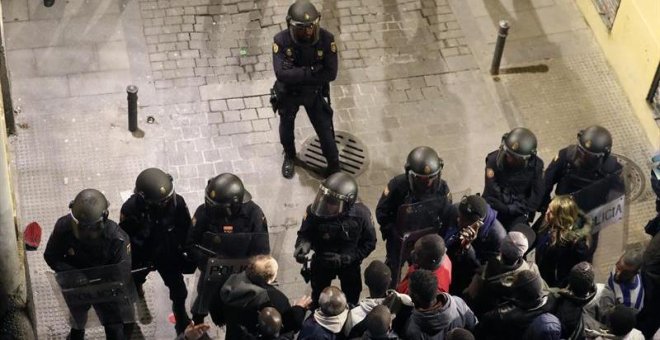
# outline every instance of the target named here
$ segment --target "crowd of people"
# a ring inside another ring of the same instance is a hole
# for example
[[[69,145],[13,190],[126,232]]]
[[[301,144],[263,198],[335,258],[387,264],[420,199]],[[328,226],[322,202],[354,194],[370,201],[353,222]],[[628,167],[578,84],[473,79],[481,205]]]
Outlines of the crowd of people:
[[[306,207],[293,254],[306,281],[311,281],[311,294],[292,303],[277,287],[278,262],[270,254],[267,219],[237,176],[225,173],[208,180],[204,201],[191,217],[184,199],[175,192],[172,177],[158,168],[145,169],[137,178],[134,194],[122,206],[119,224],[109,219],[106,196],[94,189],[82,190],[70,204],[70,212],[58,220],[43,256],[50,267],[59,274],[75,273],[73,283],[86,288],[96,280],[90,272],[81,276],[77,271],[124,263],[132,268],[131,280],[140,296],[145,295],[142,286],[149,272],[157,271],[170,291],[176,332],[180,339],[206,338],[207,314],[216,325],[226,326],[226,339],[564,339],[652,339],[658,328],[660,269],[660,216],[650,220],[645,229],[653,238],[647,249],[627,249],[616,262],[606,282],[596,282],[591,263],[597,242],[592,219],[579,203],[594,207],[608,202],[608,194],[581,196],[579,192],[606,184],[606,189],[620,177],[620,165],[610,153],[611,137],[606,129],[594,125],[580,132],[576,144],[563,149],[543,173],[533,132],[519,127],[504,135],[500,147],[486,158],[484,194],[466,195],[454,203],[448,185],[442,177],[443,161],[431,147],[417,147],[407,156],[404,173],[393,178],[380,196],[375,215],[387,249],[385,259],[370,261],[362,273],[363,262],[376,247],[377,237],[370,209],[359,200],[357,180],[342,172],[331,173],[321,184],[313,203]],[[69,339],[83,339],[87,312],[93,306],[112,340],[129,338],[135,326],[122,309],[105,300],[68,306],[74,321]],[[201,271],[191,318],[184,304],[188,294],[182,275]],[[659,199],[656,207],[660,214],[660,184],[652,174],[652,186]],[[369,295],[361,297],[363,281],[368,289]],[[338,277],[342,288],[330,284]]]

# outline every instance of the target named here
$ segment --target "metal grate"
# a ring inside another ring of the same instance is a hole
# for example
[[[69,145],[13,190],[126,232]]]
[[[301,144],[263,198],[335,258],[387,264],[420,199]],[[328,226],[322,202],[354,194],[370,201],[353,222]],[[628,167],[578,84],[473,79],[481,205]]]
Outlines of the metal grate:
[[[343,172],[345,172],[355,177],[359,176],[365,170],[368,165],[367,151],[365,145],[356,137],[348,132],[340,131],[335,131],[335,142],[338,148],[340,165]],[[311,170],[322,173],[327,166],[327,162],[322,152],[319,140],[317,136],[311,136],[303,144],[302,148],[297,157],[304,163],[304,165]]]
[[[605,23],[609,30],[611,30],[613,26],[618,9],[620,5],[621,0],[593,0],[595,6],[604,23]]]
[[[639,166],[630,159],[624,156],[618,154],[614,154],[623,167],[623,177],[625,181],[625,185],[626,195],[631,202],[637,200],[644,192],[647,175]]]

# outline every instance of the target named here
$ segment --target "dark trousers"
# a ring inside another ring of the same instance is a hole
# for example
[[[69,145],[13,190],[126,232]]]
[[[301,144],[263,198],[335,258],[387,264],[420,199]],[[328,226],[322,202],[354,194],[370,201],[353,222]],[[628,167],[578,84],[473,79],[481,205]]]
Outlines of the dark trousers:
[[[177,334],[183,332],[190,322],[190,319],[185,308],[185,302],[187,295],[187,291],[181,270],[181,269],[175,266],[160,265],[156,265],[156,269],[161,277],[164,283],[169,289],[169,296],[172,303],[172,308],[176,321],[175,327]],[[136,285],[141,285],[146,281],[147,271],[143,271],[132,275]]]
[[[335,277],[339,278],[341,285],[341,289],[346,296],[348,303],[357,306],[362,288],[361,274],[360,269],[360,264],[356,262],[348,266],[337,269],[326,268],[313,258],[311,265],[311,281],[313,305],[318,306],[318,301],[320,294],[326,287],[330,286],[332,281]]]
[[[401,260],[401,251],[402,243],[398,235],[397,236],[395,232],[391,232],[386,241],[386,255],[385,264],[390,268],[391,272],[391,277],[390,288],[392,289],[396,288],[397,284],[401,280],[400,273],[402,265]]]
[[[115,340],[122,340],[127,338],[124,335],[124,326],[123,326],[120,308],[116,304],[106,303],[98,303],[100,304],[69,306],[70,312],[76,326],[71,328],[69,338],[73,340],[83,340],[85,332],[84,328],[87,322],[87,315],[90,307],[94,307],[99,319],[104,326],[104,328],[106,335],[106,339]]]
[[[287,94],[281,96],[279,109],[280,121],[279,129],[280,141],[287,157],[295,157],[296,153],[294,131],[295,123],[295,119],[300,106],[304,106],[310,121],[319,139],[323,153],[327,160],[328,164],[339,164],[338,157],[338,151],[334,138],[333,115],[326,107],[327,104],[318,91],[308,91],[295,95]]]

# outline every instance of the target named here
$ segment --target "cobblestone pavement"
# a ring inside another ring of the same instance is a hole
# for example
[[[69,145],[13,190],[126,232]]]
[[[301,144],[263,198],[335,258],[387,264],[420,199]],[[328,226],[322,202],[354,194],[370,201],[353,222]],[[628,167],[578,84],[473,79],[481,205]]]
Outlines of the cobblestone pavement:
[[[301,215],[318,187],[318,178],[302,170],[289,182],[280,177],[281,153],[277,132],[278,121],[270,108],[267,95],[274,79],[270,60],[272,36],[283,28],[289,0],[159,0],[59,1],[48,10],[37,0],[18,0],[2,6],[14,96],[22,111],[16,118],[23,128],[11,139],[21,224],[39,220],[48,236],[57,217],[67,212],[67,202],[83,187],[101,188],[111,201],[111,217],[116,218],[123,198],[130,193],[136,176],[145,167],[158,166],[174,175],[177,192],[183,195],[192,209],[203,202],[203,189],[209,177],[228,170],[240,175],[268,217],[274,253],[280,263],[279,287],[293,298],[308,290],[291,255]],[[341,70],[332,90],[336,129],[351,132],[367,145],[371,163],[359,179],[361,197],[372,210],[388,178],[402,171],[405,156],[415,145],[432,145],[446,161],[443,175],[454,192],[481,192],[484,155],[498,146],[502,133],[517,125],[528,126],[539,135],[541,156],[548,162],[559,148],[573,141],[579,127],[598,122],[613,130],[616,151],[640,166],[646,181],[648,146],[620,87],[574,5],[569,0],[337,0],[314,1],[322,10],[322,25],[336,35]],[[651,194],[645,188],[631,206],[627,224],[606,229],[595,262],[602,277],[625,245],[645,240],[641,224],[651,215]],[[57,310],[40,250],[29,255],[32,284],[38,304],[39,332],[42,338],[62,338],[66,335],[65,315]],[[144,338],[169,339],[174,334],[166,319],[170,309],[166,289],[155,274],[148,279],[146,304],[153,320],[143,317],[141,327]],[[510,19],[513,26],[502,67],[546,64],[548,73],[508,73],[495,80],[487,75],[497,19]],[[126,129],[125,88],[129,84],[139,85],[140,123],[145,138],[134,138]],[[295,133],[298,144],[314,133],[309,120],[301,113]],[[384,258],[384,248],[380,242],[372,258]],[[87,333],[102,338],[99,327]],[[154,124],[145,123],[148,115],[154,118]],[[189,277],[189,288],[194,288],[194,277]]]

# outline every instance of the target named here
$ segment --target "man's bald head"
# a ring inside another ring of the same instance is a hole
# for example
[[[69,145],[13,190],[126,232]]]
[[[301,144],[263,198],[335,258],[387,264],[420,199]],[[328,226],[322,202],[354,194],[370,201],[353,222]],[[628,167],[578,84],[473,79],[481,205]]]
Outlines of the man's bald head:
[[[274,282],[277,276],[278,267],[278,263],[272,256],[268,255],[257,255],[251,259],[247,269],[246,270],[246,274],[251,281],[256,282],[270,283]]]
[[[347,307],[347,301],[345,296],[343,292],[338,288],[334,286],[329,286],[324,289],[321,293],[319,299],[319,304],[321,311],[324,314],[328,316],[335,316],[341,314]]]
[[[278,336],[282,326],[282,320],[281,315],[275,308],[271,307],[264,307],[259,313],[258,319],[259,331],[262,336],[268,338],[274,338]]]

